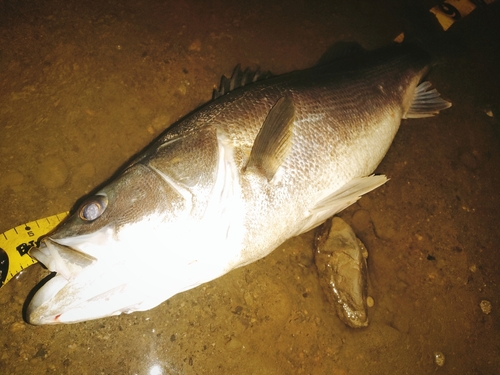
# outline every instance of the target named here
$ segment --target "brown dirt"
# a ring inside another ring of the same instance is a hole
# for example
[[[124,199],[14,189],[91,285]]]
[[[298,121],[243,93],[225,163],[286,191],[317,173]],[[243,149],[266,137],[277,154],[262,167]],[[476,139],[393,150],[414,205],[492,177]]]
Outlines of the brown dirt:
[[[429,78],[454,105],[436,118],[405,121],[390,151],[376,172],[388,174],[392,180],[342,213],[369,250],[370,294],[376,303],[370,310],[371,323],[367,329],[355,330],[342,325],[322,294],[312,258],[312,233],[292,239],[264,259],[190,291],[178,295],[151,311],[65,326],[30,326],[22,320],[22,306],[29,292],[46,272],[37,264],[1,289],[0,374],[430,374],[496,374],[500,366],[500,236],[497,226],[500,215],[500,93],[499,2],[472,13],[444,33],[427,11],[433,2],[413,7],[413,1],[292,1],[239,2],[229,1],[59,1],[37,0],[26,2],[0,0],[0,233],[22,223],[69,210],[75,201],[109,177],[118,167],[147,144],[168,125],[210,98],[212,87],[236,65],[259,67],[278,73],[311,66],[328,46],[338,40],[356,40],[369,49],[386,44],[402,31],[414,34],[442,57]],[[492,312],[486,316],[479,307],[482,299],[492,302]],[[442,368],[434,363],[434,352],[442,352],[447,360]],[[491,108],[494,118],[484,114]]]

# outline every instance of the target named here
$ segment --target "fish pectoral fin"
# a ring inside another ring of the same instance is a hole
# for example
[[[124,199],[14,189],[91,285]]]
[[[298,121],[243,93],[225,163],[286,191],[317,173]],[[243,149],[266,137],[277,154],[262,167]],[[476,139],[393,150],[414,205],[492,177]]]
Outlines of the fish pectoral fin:
[[[442,110],[446,109],[452,106],[451,103],[441,98],[439,93],[436,89],[428,90],[432,85],[429,81],[424,81],[418,85],[415,91],[413,99],[409,109],[403,118],[418,118],[431,117],[438,114]]]
[[[384,175],[373,175],[365,177],[357,177],[353,179],[339,189],[328,195],[319,199],[319,201],[310,209],[305,223],[296,235],[304,233],[312,229],[337,213],[354,203],[361,198],[361,196],[371,191],[385,183],[389,179]]]
[[[295,108],[292,99],[288,97],[281,97],[271,109],[266,118],[254,142],[246,170],[255,168],[264,175],[270,182],[281,165],[292,147],[293,124],[295,116]]]

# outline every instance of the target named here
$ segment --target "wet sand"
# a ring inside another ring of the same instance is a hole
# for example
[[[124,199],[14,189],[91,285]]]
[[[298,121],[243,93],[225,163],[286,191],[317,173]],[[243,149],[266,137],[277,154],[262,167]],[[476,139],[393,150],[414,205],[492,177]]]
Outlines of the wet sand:
[[[20,224],[71,209],[76,201],[103,182],[166,127],[211,98],[212,88],[238,64],[282,73],[311,66],[332,43],[343,40],[356,41],[369,49],[388,44],[401,32],[419,39],[440,57],[428,78],[454,106],[434,118],[404,121],[391,149],[377,170],[391,178],[389,182],[340,214],[354,229],[368,249],[369,294],[374,300],[368,328],[355,330],[342,324],[322,293],[313,260],[311,232],[288,241],[268,257],[173,298],[151,311],[64,326],[31,326],[23,320],[22,309],[29,292],[48,272],[37,264],[0,290],[1,374],[429,374],[495,374],[500,367],[500,266],[498,221],[500,217],[500,89],[499,2],[477,10],[444,32],[429,11],[433,1],[417,6],[411,1],[300,2],[160,1],[37,1],[24,2],[0,1],[0,233]],[[486,315],[479,306],[482,299],[491,302],[492,312]],[[444,366],[435,365],[436,351],[445,356]]]

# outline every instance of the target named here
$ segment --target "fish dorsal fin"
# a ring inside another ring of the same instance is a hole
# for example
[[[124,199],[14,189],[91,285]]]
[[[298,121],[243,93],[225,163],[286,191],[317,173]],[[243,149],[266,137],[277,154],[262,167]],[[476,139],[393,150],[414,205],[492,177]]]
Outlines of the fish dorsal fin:
[[[295,108],[292,99],[288,97],[281,97],[271,109],[268,114],[254,142],[246,169],[255,168],[263,174],[270,182],[290,151],[292,145],[293,125],[295,114]]]
[[[417,86],[412,102],[409,109],[403,118],[418,118],[431,117],[438,114],[442,110],[446,109],[452,106],[451,103],[441,98],[439,93],[436,89],[428,90],[432,85],[429,81],[424,81]]]
[[[243,72],[239,63],[235,68],[230,78],[226,78],[228,77],[222,75],[219,89],[214,89],[213,92],[212,99],[216,99],[219,97],[224,95],[233,90],[251,83],[271,77],[273,75],[268,71],[262,72],[258,69],[254,71],[247,67]]]
[[[320,58],[316,65],[319,66],[337,60],[351,57],[355,56],[359,56],[367,52],[361,45],[355,42],[339,42],[328,48],[325,52]]]

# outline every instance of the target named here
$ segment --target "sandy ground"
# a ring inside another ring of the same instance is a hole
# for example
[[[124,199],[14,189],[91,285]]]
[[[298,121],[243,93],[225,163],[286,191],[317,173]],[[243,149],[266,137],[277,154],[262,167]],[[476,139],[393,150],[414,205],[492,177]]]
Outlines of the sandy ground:
[[[376,303],[370,310],[370,327],[356,331],[342,324],[320,290],[312,254],[312,232],[291,240],[260,261],[173,298],[151,311],[65,326],[31,326],[23,321],[22,308],[29,292],[47,272],[37,264],[1,289],[0,374],[430,374],[497,374],[500,367],[500,266],[498,221],[500,217],[500,100],[499,2],[477,10],[444,33],[428,10],[433,1],[415,7],[412,1],[265,1],[251,2],[182,0],[178,1],[0,1],[0,233],[22,223],[69,210],[77,200],[112,175],[128,158],[144,147],[167,126],[210,98],[212,87],[238,63],[281,73],[311,66],[328,46],[339,40],[354,40],[371,49],[388,43],[402,31],[421,39],[441,58],[428,77],[445,97],[453,102],[453,107],[434,118],[404,122],[391,149],[376,172],[387,174],[392,180],[342,213],[369,250],[370,294]],[[487,315],[479,308],[482,300],[490,301],[493,310]],[[446,361],[441,368],[434,363],[435,352],[442,352]]]

